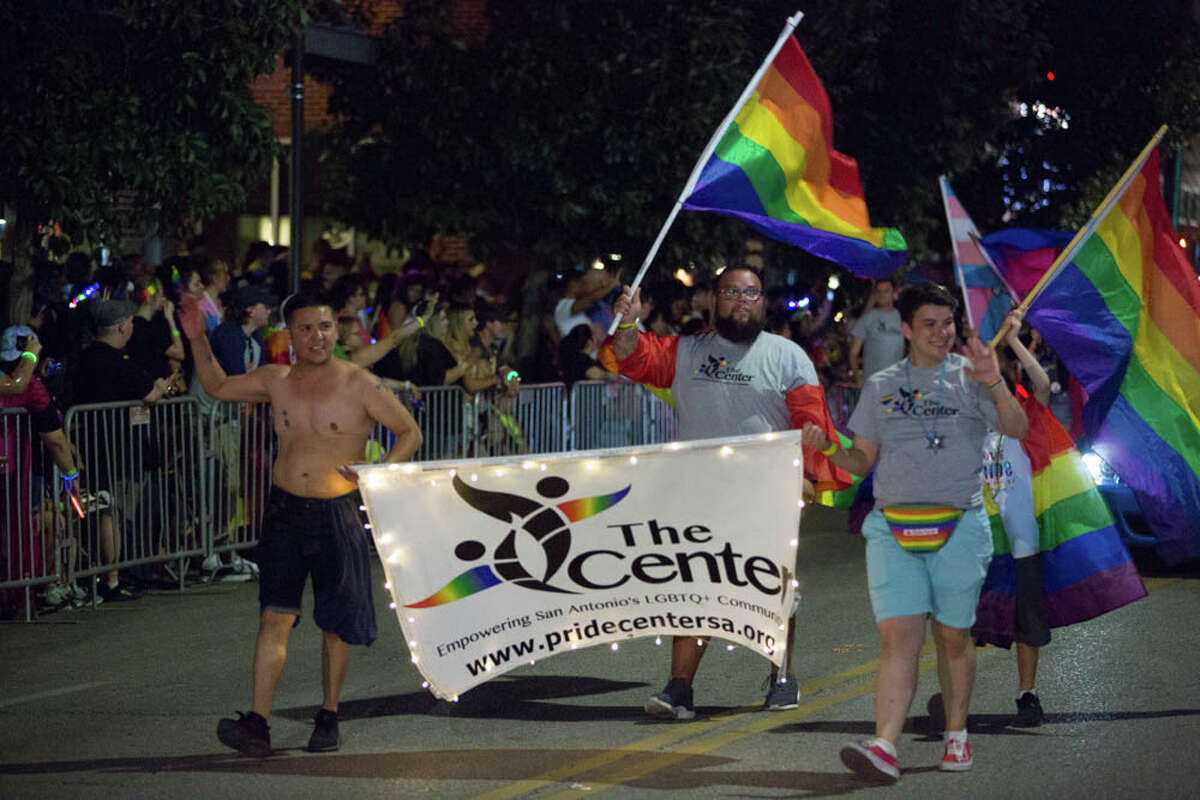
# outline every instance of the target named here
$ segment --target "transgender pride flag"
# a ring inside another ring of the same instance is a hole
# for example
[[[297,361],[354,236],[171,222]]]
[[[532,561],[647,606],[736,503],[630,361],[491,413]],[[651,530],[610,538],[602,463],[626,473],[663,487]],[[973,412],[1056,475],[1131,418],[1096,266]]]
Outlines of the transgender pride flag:
[[[998,332],[1008,311],[1016,305],[1015,294],[981,248],[977,229],[951,188],[945,176],[940,176],[939,181],[953,247],[957,280],[962,288],[968,325],[978,331],[981,340],[987,342]]]

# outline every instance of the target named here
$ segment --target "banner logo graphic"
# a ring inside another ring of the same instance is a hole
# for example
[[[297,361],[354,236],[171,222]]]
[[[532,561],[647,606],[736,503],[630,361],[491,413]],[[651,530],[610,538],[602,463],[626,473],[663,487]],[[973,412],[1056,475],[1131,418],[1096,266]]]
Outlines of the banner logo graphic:
[[[567,559],[571,544],[570,524],[595,516],[617,504],[629,493],[631,485],[612,493],[564,501],[555,505],[541,503],[537,500],[519,495],[475,488],[456,476],[453,481],[455,492],[472,508],[510,526],[509,531],[494,552],[493,563],[476,566],[460,574],[432,595],[416,603],[408,604],[407,608],[430,608],[459,600],[507,581],[527,589],[552,593],[575,594],[579,592],[554,586],[549,583]],[[545,569],[540,579],[531,574],[518,556],[518,538],[528,536],[540,545],[546,561]],[[536,491],[543,498],[556,499],[567,494],[570,488],[568,480],[550,475],[536,483]],[[455,557],[466,562],[476,561],[486,554],[486,545],[470,538],[461,542],[454,549]]]

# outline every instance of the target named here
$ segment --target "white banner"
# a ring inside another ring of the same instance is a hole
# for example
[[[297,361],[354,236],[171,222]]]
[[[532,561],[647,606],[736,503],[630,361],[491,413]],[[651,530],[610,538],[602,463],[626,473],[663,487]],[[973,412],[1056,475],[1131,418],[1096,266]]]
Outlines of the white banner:
[[[414,661],[435,695],[449,699],[500,674],[563,651],[655,635],[715,636],[756,650],[779,666],[784,656],[787,618],[791,610],[802,482],[799,430],[761,435],[579,453],[561,453],[520,461],[505,459],[361,467],[360,486],[395,608]]]

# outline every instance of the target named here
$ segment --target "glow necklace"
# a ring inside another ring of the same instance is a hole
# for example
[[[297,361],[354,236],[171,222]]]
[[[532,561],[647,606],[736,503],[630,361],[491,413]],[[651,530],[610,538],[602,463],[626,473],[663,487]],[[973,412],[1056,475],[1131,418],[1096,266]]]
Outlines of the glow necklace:
[[[944,448],[944,442],[943,437],[937,434],[937,425],[940,417],[934,416],[932,426],[927,428],[923,419],[916,411],[916,406],[914,401],[914,415],[927,441],[927,448],[935,452]],[[943,358],[936,392],[939,405],[944,391],[944,382],[946,358]],[[907,388],[910,396],[914,396],[910,372],[910,360],[905,358],[905,369]]]

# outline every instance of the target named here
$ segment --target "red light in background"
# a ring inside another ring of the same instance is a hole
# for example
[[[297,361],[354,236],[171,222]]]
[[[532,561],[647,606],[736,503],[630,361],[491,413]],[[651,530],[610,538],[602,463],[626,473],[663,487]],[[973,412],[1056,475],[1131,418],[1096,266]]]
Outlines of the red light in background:
[[[1049,70],[1046,74],[1046,78],[1050,81],[1054,81],[1056,76],[1054,72]]]

